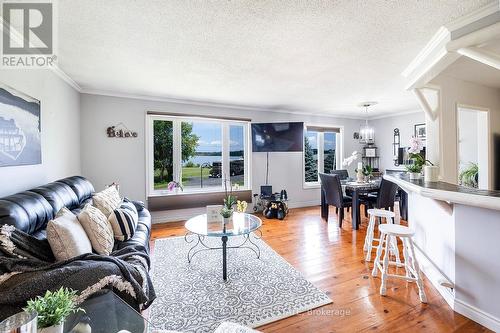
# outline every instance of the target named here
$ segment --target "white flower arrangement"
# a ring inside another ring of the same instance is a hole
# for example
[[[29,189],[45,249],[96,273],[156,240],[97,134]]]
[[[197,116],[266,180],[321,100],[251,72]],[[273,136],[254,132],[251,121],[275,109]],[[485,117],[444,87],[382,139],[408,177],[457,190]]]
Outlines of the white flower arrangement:
[[[421,139],[417,137],[412,136],[410,140],[410,144],[408,150],[409,153],[412,154],[418,154],[423,148],[423,143]]]
[[[360,154],[358,151],[353,151],[353,153],[348,157],[344,159],[342,165],[345,166],[350,166],[353,162],[359,158]]]

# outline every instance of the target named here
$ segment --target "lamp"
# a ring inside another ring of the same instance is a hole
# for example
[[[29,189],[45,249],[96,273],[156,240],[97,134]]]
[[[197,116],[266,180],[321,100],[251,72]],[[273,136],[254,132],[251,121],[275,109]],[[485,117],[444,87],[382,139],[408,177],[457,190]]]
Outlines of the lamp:
[[[369,107],[378,103],[376,102],[364,102],[357,105],[360,107],[364,107],[365,109],[366,115],[365,124],[360,127],[360,142],[363,143],[368,143],[366,144],[374,143],[374,131],[373,127],[370,126],[368,122],[368,107]]]

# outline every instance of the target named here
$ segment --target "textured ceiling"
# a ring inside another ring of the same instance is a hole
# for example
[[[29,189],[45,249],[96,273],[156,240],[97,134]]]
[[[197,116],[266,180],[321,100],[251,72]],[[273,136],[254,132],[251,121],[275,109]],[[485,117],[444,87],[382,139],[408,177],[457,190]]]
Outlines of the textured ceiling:
[[[167,1],[97,0],[64,0],[59,2],[59,58],[61,68],[83,88],[116,92],[236,104],[288,110],[356,116],[364,114],[356,105],[361,101],[374,100],[380,103],[371,110],[372,115],[417,109],[415,98],[404,90],[404,79],[400,74],[403,70],[441,26],[490,2],[490,0],[412,0],[390,1],[341,0],[337,1],[259,1],[171,0]]]

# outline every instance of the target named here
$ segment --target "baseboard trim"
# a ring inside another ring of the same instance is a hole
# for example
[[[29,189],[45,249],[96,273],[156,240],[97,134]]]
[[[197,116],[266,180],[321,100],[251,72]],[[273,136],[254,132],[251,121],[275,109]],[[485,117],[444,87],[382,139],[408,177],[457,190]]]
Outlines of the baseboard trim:
[[[198,207],[196,208],[192,208],[175,210],[157,211],[151,212],[152,218],[152,223],[155,224],[175,222],[184,221],[196,215],[206,213],[206,207]],[[320,204],[319,200],[312,200],[308,201],[302,201],[298,202],[290,201],[289,204],[289,208],[296,208],[316,206]]]
[[[496,332],[500,332],[500,319],[473,306],[467,303],[457,299],[455,299],[455,311],[484,326]]]
[[[419,266],[421,270],[434,287],[438,290],[439,294],[443,297],[450,308],[454,310],[455,302],[455,292],[441,285],[439,281],[443,279],[450,280],[449,278],[444,275],[441,271],[437,269],[435,265],[419,247],[415,244],[416,253],[417,261],[419,262]],[[453,283],[453,281],[449,281]]]

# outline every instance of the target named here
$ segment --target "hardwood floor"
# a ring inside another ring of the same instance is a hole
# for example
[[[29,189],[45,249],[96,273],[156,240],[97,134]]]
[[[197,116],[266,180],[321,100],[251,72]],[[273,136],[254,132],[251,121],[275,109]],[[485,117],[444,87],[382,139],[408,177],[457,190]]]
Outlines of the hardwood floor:
[[[263,238],[271,247],[305,276],[310,281],[329,295],[333,303],[314,310],[259,327],[260,332],[352,332],[369,331],[392,332],[490,332],[486,328],[451,310],[444,300],[424,277],[425,287],[429,304],[420,303],[416,286],[401,280],[389,280],[387,286],[387,297],[379,296],[380,278],[371,277],[372,262],[368,263],[364,261],[363,243],[365,236],[367,221],[363,218],[362,225],[358,231],[352,231],[350,217],[344,220],[343,228],[339,230],[335,213],[332,207],[328,223],[321,219],[319,206],[291,210],[285,221],[263,219]],[[152,239],[183,235],[185,231],[183,221],[174,223],[158,224],[153,226]]]

